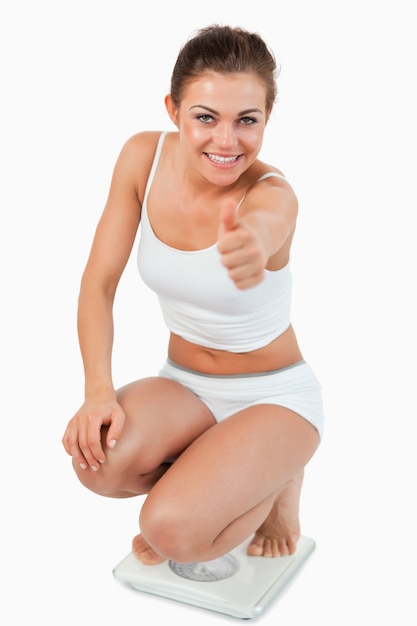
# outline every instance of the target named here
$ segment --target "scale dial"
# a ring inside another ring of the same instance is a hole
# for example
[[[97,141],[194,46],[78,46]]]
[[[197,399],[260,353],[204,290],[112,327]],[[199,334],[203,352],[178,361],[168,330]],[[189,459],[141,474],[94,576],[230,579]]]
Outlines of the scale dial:
[[[230,577],[237,573],[239,569],[239,564],[233,555],[228,554],[216,559],[207,562],[183,564],[173,561],[169,561],[169,565],[172,571],[183,578],[201,582],[210,582],[222,580]]]

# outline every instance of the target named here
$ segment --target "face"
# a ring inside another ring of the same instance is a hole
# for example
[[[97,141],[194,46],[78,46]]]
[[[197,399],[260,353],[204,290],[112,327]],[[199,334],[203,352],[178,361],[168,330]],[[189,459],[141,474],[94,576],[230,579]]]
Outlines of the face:
[[[229,75],[208,73],[189,84],[185,91],[179,109],[174,106],[171,97],[167,96],[166,103],[169,114],[179,130],[181,146],[187,162],[187,167],[198,171],[207,181],[224,186],[232,184],[256,160],[262,145],[264,131],[268,116],[265,108],[266,88],[256,75],[240,73]]]

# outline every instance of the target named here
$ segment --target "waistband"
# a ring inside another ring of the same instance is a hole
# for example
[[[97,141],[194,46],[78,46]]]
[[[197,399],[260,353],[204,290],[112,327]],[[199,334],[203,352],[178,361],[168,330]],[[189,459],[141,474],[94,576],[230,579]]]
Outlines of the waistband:
[[[272,370],[234,374],[210,374],[187,368],[178,364],[169,358],[167,358],[167,363],[171,366],[177,369],[188,373],[197,376],[215,379],[238,379],[253,378],[272,375],[301,366],[305,363],[304,359],[298,361],[294,363],[284,367]]]

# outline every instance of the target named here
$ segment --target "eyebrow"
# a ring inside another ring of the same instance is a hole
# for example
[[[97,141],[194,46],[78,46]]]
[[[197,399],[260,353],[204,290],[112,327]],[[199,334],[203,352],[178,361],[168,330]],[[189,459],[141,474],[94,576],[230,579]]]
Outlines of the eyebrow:
[[[263,114],[263,111],[257,108],[250,108],[252,109],[247,109],[242,111],[238,113],[238,116],[242,116],[247,115],[253,113],[258,113]],[[201,108],[207,110],[207,111],[216,115],[219,115],[219,112],[206,106],[201,104],[199,104],[191,106],[189,110],[191,110],[195,108]]]

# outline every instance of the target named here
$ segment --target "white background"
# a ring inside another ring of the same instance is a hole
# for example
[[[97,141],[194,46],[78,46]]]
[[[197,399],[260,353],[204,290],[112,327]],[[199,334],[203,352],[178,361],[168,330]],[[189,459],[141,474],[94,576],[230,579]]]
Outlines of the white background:
[[[316,539],[317,550],[298,577],[261,620],[265,624],[312,624],[363,625],[380,622],[415,626],[416,509],[415,432],[416,406],[415,257],[416,167],[416,48],[413,0],[319,0],[174,2],[11,0],[0,7],[1,117],[0,331],[1,379],[1,623],[12,626],[26,623],[123,625],[131,626],[152,621],[176,624],[234,623],[235,619],[127,590],[112,577],[112,568],[128,553],[142,500],[107,500],[88,492],[76,481],[60,441],[66,424],[82,401],[83,381],[75,327],[76,305],[80,277],[98,218],[105,201],[114,162],[124,141],[136,131],[171,128],[163,103],[178,48],[196,28],[218,21],[257,30],[273,48],[281,68],[279,101],[267,131],[262,158],[282,168],[291,181],[300,200],[300,219],[293,251],[294,291],[293,320],[304,353],[322,381],[327,417],[325,439],[308,469],[302,504],[303,533]],[[117,385],[156,372],[165,355],[166,335],[154,297],[142,287],[132,260],[121,283],[116,309],[115,381]]]

